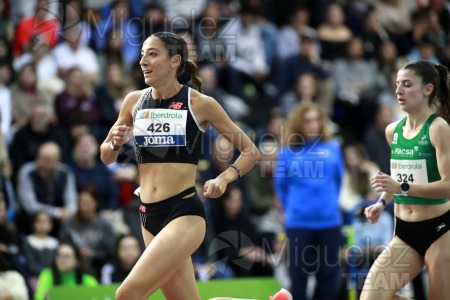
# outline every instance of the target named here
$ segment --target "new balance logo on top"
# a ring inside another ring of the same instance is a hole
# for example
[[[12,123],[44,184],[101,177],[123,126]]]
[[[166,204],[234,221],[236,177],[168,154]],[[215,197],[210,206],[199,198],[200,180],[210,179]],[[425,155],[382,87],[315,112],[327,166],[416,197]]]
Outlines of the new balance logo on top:
[[[443,228],[447,226],[445,225],[447,224],[444,223],[440,224],[440,225],[436,227],[436,232],[438,232]]]
[[[172,102],[169,106],[168,108],[171,109],[181,109],[183,104],[183,102]]]

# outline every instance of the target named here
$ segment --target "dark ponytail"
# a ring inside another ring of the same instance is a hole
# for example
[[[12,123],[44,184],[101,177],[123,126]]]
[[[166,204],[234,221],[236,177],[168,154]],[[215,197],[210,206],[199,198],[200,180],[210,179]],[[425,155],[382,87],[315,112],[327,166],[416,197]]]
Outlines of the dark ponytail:
[[[197,70],[198,68],[196,64],[190,60],[186,60],[184,68],[184,73],[188,74],[191,78],[190,80],[192,84],[196,86],[198,91],[202,93],[203,93],[202,85],[202,81],[201,80],[197,75]]]
[[[436,64],[435,66],[439,73],[440,81],[440,90],[437,96],[437,100],[439,101],[438,112],[439,116],[446,120],[450,125],[450,97],[449,76],[448,69],[444,66],[440,64]]]
[[[197,87],[198,92],[203,92],[201,79],[197,75],[197,65],[193,62],[188,59],[189,50],[186,41],[180,36],[171,32],[159,32],[152,35],[152,37],[156,37],[162,41],[168,51],[170,58],[176,55],[180,55],[181,59],[181,62],[177,70],[177,77],[186,74],[190,76],[190,82]]]

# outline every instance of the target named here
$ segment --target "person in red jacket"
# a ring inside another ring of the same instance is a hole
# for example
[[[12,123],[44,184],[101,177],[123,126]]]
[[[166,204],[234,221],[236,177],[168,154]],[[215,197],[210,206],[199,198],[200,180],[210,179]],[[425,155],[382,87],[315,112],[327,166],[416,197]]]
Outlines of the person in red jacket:
[[[18,56],[30,49],[34,49],[34,47],[38,47],[43,44],[52,47],[57,43],[60,26],[59,20],[52,16],[49,10],[50,6],[49,0],[38,0],[34,14],[21,20],[18,24],[13,45],[13,55]],[[29,45],[32,35],[38,35],[39,41],[34,45]]]

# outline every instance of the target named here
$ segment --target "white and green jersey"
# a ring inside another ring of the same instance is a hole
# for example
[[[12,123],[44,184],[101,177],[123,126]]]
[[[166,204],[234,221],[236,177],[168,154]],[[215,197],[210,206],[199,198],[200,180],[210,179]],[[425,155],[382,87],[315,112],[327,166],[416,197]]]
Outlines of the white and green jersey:
[[[437,181],[441,179],[438,169],[435,149],[432,145],[430,140],[429,131],[431,123],[437,116],[433,113],[426,121],[419,132],[414,138],[406,139],[403,135],[403,127],[406,121],[406,117],[400,121],[395,129],[391,144],[391,177],[401,183],[405,182],[410,183],[422,184]],[[449,200],[445,198],[435,199],[411,196],[394,195],[394,199],[395,203],[424,205],[441,204]]]

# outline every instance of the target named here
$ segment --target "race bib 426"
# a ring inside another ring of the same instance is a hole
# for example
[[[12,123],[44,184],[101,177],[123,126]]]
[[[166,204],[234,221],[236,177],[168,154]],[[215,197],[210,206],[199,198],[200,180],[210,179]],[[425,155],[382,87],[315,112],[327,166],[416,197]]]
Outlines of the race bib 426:
[[[133,131],[135,140],[138,146],[143,147],[156,147],[179,146],[186,146],[186,130],[187,110],[150,109],[145,109],[143,110],[139,110],[136,114]]]

